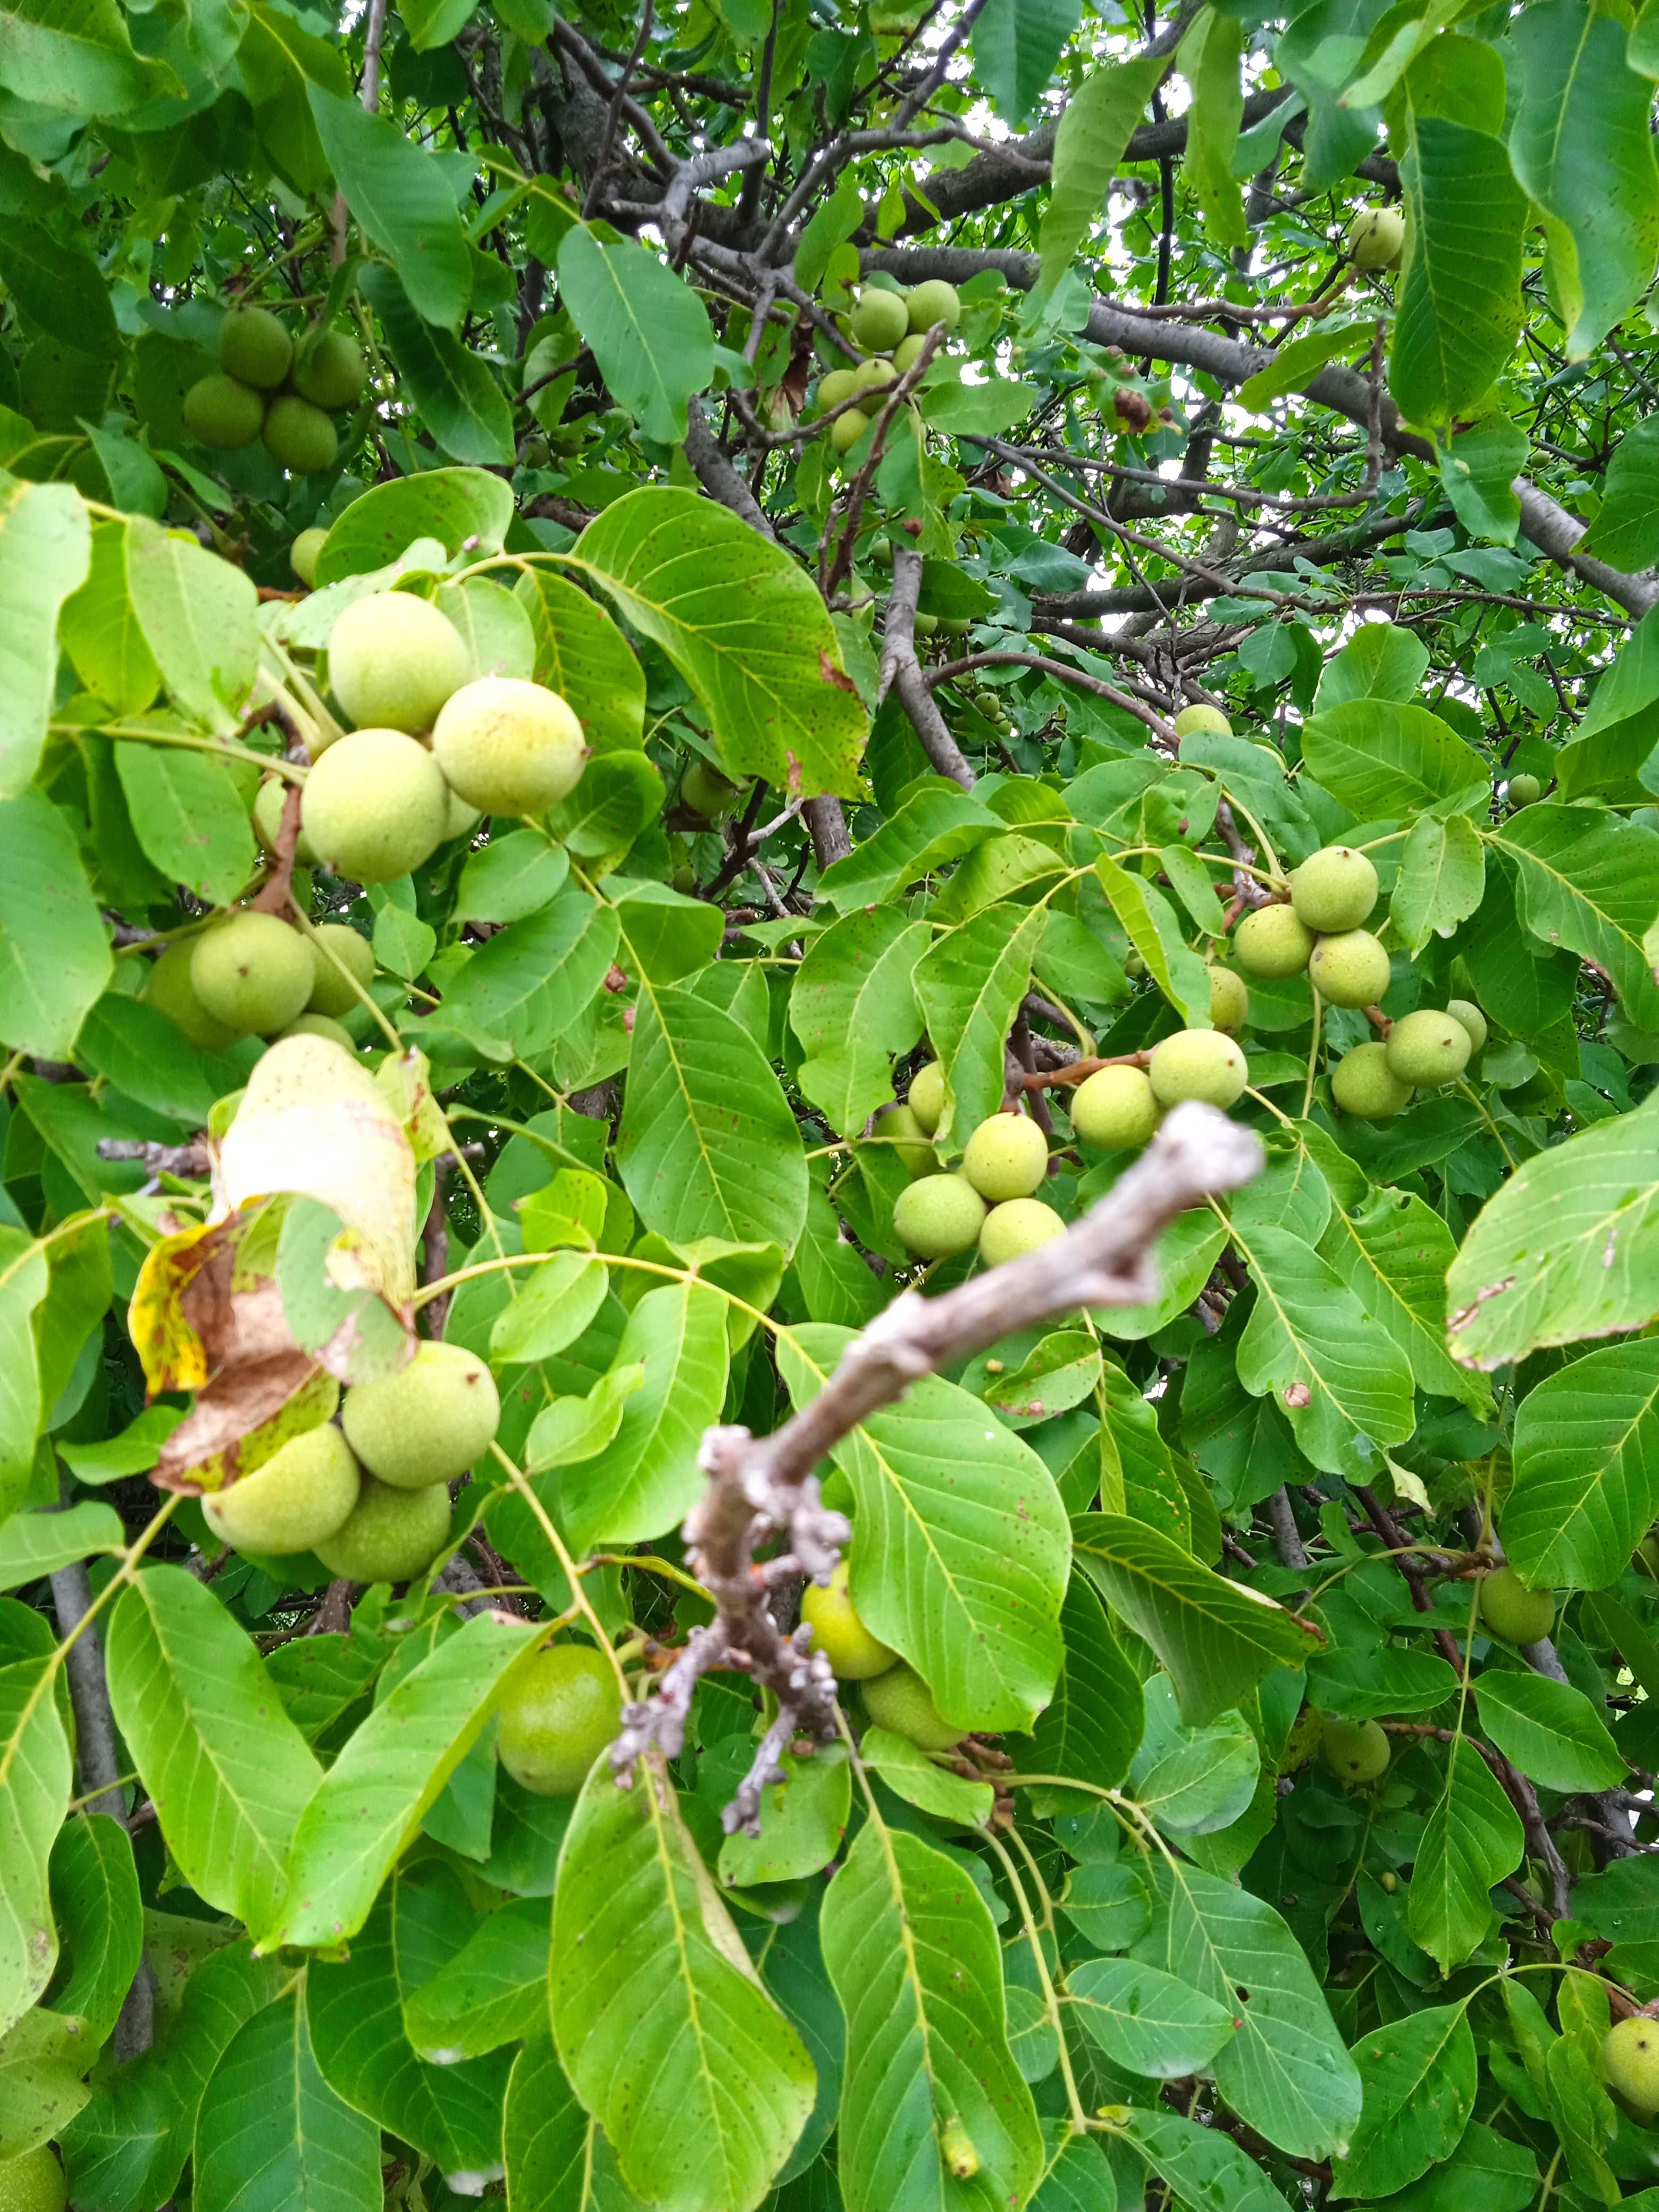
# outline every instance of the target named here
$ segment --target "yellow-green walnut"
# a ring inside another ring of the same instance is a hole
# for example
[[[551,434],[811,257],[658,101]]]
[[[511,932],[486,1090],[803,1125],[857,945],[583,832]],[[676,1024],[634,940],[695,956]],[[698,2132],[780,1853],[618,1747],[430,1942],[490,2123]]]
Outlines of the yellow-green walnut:
[[[932,1174],[938,1164],[921,1121],[908,1104],[893,1104],[881,1109],[875,1117],[873,1138],[886,1144],[912,1177]]]
[[[487,677],[464,686],[451,696],[439,712],[432,733],[432,752],[453,792],[483,813],[533,816],[567,795],[580,781],[589,753],[580,721],[563,697],[542,684],[511,677]]]
[[[351,978],[366,988],[374,975],[376,962],[369,940],[344,923],[324,923],[313,927],[311,938],[315,974],[307,1007],[308,1012],[337,1018],[362,1004],[357,991],[351,988]]]
[[[939,1713],[926,1683],[908,1665],[899,1663],[863,1683],[862,1696],[866,1712],[875,1725],[905,1737],[923,1750],[944,1750],[958,1742],[963,1731],[945,1721]]]
[[[980,1257],[988,1269],[1021,1257],[1066,1234],[1066,1224],[1056,1212],[1042,1200],[1023,1196],[994,1206],[986,1217],[979,1236]]]
[[[1139,1150],[1148,1141],[1157,1127],[1160,1114],[1148,1075],[1138,1066],[1122,1065],[1102,1067],[1085,1079],[1073,1093],[1071,1115],[1073,1131],[1082,1140],[1104,1150]]]
[[[1042,1186],[1048,1168],[1048,1139],[1036,1121],[1024,1115],[997,1113],[981,1123],[968,1139],[961,1171],[981,1197],[993,1203],[1030,1196]]]
[[[202,1500],[203,1514],[216,1534],[237,1550],[277,1556],[304,1552],[336,1535],[344,1526],[358,1500],[362,1483],[358,1465],[339,1430],[331,1422],[290,1439],[258,1468]]]
[[[1240,921],[1233,936],[1233,957],[1245,974],[1267,979],[1288,979],[1306,970],[1316,941],[1314,933],[1290,904],[1273,903],[1253,910]]]
[[[337,1532],[313,1547],[318,1558],[332,1577],[364,1583],[406,1582],[424,1572],[448,1540],[452,1511],[447,1486],[439,1483],[412,1491],[392,1487],[365,1475],[356,1506]]]
[[[347,1440],[364,1466],[381,1481],[399,1489],[413,1490],[453,1480],[469,1470],[493,1441],[501,1413],[497,1388],[487,1365],[465,1346],[422,1340],[410,1362],[394,1374],[348,1389],[340,1413]]]
[[[599,1650],[575,1643],[562,1643],[539,1653],[513,1681],[498,1711],[497,1750],[501,1764],[521,1786],[540,1796],[574,1796],[621,1727],[622,1700],[614,1665]]]
[[[823,1652],[838,1680],[868,1680],[896,1664],[897,1655],[868,1632],[849,1597],[849,1566],[844,1559],[835,1567],[827,1587],[809,1583],[801,1597],[801,1618],[813,1630],[813,1649]]]
[[[1245,1054],[1233,1039],[1215,1029],[1188,1029],[1176,1032],[1154,1046],[1147,1072],[1153,1093],[1159,1105],[1166,1109],[1188,1100],[1199,1100],[1224,1109],[1233,1104],[1243,1093],[1249,1078]]]
[[[1357,1009],[1377,1003],[1389,988],[1392,972],[1389,954],[1375,934],[1357,927],[1319,938],[1309,963],[1309,978],[1326,1003],[1346,1009]]]
[[[393,728],[362,728],[349,733],[326,750],[310,769],[302,800],[302,825],[320,860],[338,876],[363,884],[392,881],[422,864],[445,838],[449,813],[450,791],[433,757],[411,738]]]
[[[988,1213],[984,1200],[963,1175],[941,1173],[921,1176],[900,1193],[894,1205],[893,1223],[895,1232],[909,1253],[930,1261],[954,1257],[971,1249],[977,1240]]]
[[[1555,1601],[1548,1591],[1531,1589],[1511,1567],[1504,1566],[1482,1577],[1480,1590],[1480,1612],[1484,1626],[1500,1639],[1520,1646],[1534,1643],[1549,1635],[1555,1619]]]
[[[328,684],[349,718],[359,728],[392,729],[411,734],[429,729],[445,702],[472,676],[471,653],[456,628],[435,605],[410,593],[394,590],[355,600],[336,619],[327,645]]]
[[[1376,869],[1365,853],[1340,845],[1321,848],[1293,871],[1289,879],[1293,908],[1310,929],[1323,935],[1352,930],[1364,921],[1375,905],[1380,887]]]
[[[273,1036],[304,1010],[313,986],[315,970],[310,948],[300,933],[273,915],[245,908],[193,941],[190,972],[191,988],[206,1013],[237,1033]]]

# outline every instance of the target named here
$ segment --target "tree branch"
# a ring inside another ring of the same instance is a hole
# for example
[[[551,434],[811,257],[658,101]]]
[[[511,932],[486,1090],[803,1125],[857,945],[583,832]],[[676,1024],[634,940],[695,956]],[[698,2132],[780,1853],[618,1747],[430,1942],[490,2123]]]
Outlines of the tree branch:
[[[1253,347],[1206,331],[1133,313],[1099,301],[1091,309],[1085,333],[1090,343],[1200,370],[1225,386],[1237,386],[1273,361],[1275,349]],[[1630,574],[1572,550],[1589,527],[1525,476],[1515,478],[1514,488],[1521,504],[1521,530],[1542,553],[1636,615],[1659,602],[1659,580]],[[1037,282],[1038,255],[1012,249],[889,247],[864,252],[862,264],[915,282],[933,276],[962,283],[985,268],[996,268],[1012,288],[1027,291]],[[1306,397],[1368,429],[1374,402],[1369,379],[1358,371],[1332,364],[1306,386]],[[1435,455],[1428,441],[1404,429],[1392,400],[1384,396],[1379,412],[1384,447],[1435,466]]]
[[[878,681],[879,696],[896,690],[928,758],[939,773],[954,779],[965,791],[972,788],[976,780],[933,698],[915,653],[914,629],[922,574],[922,556],[912,546],[895,544],[893,579],[885,612]]]
[[[834,1677],[804,1626],[785,1636],[771,1613],[771,1591],[799,1574],[826,1583],[851,1530],[843,1517],[823,1506],[815,1469],[865,1418],[901,1398],[921,1378],[1024,1327],[1082,1308],[1140,1304],[1158,1295],[1152,1249],[1163,1229],[1190,1207],[1241,1186],[1259,1171],[1265,1156],[1255,1133],[1194,1102],[1174,1109],[1145,1152],[1096,1207],[1054,1242],[931,1300],[906,1290],[855,1338],[820,1394],[771,1436],[757,1439],[740,1426],[708,1429],[699,1456],[709,1486],[684,1525],[689,1565],[716,1601],[715,1620],[696,1630],[650,1699],[629,1705],[611,1755],[619,1783],[630,1781],[640,1757],[653,1748],[672,1759],[679,1753],[697,1680],[714,1668],[742,1670],[775,1695],[780,1711],[724,1818],[726,1829],[757,1832],[762,1790],[784,1776],[776,1758],[793,1733],[823,1742],[836,1733]],[[782,1548],[763,1561],[756,1553],[775,1540]]]

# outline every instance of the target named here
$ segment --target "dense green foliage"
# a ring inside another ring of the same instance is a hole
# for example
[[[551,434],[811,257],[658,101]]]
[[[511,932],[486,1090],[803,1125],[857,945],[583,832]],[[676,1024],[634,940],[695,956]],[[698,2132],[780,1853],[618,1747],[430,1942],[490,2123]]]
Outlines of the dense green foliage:
[[[0,2203],[85,2212],[428,2212],[504,2190],[514,2212],[1122,2212],[1358,2204],[1423,2212],[1659,2203],[1659,325],[1658,2],[1198,3],[1138,22],[1103,0],[399,0],[330,15],[286,0],[0,0]],[[1194,1097],[1260,1132],[1262,1171],[1164,1233],[1156,1297],[1011,1331],[851,1427],[819,1473],[852,1540],[804,1607],[842,1683],[838,1733],[786,1748],[753,1834],[730,1814],[775,1709],[731,1651],[697,1682],[674,1755],[589,1764],[714,1615],[680,1528],[705,1492],[712,1424],[775,1431],[905,1285],[934,1295],[1061,1234]]]

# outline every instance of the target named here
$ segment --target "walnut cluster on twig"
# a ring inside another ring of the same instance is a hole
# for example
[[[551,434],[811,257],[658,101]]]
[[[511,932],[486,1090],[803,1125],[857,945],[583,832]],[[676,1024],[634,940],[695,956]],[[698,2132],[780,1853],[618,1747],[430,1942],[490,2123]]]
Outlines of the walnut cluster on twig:
[[[824,1389],[779,1429],[760,1439],[741,1426],[708,1430],[699,1457],[709,1485],[684,1524],[689,1564],[715,1601],[715,1620],[695,1631],[651,1698],[628,1705],[611,1758],[619,1784],[631,1782],[639,1759],[652,1749],[672,1759],[682,1750],[696,1683],[712,1669],[744,1672],[775,1697],[778,1711],[723,1819],[726,1831],[758,1834],[762,1792],[786,1777],[779,1756],[795,1738],[825,1742],[836,1735],[836,1686],[830,1666],[804,1626],[786,1635],[771,1612],[773,1590],[799,1576],[826,1583],[852,1531],[845,1518],[823,1505],[815,1470],[860,1421],[902,1397],[915,1381],[1023,1328],[1085,1307],[1138,1305],[1157,1296],[1156,1238],[1182,1212],[1246,1183],[1261,1168],[1264,1154],[1257,1135],[1203,1103],[1175,1108],[1139,1160],[1066,1236],[932,1300],[906,1290],[850,1344]]]

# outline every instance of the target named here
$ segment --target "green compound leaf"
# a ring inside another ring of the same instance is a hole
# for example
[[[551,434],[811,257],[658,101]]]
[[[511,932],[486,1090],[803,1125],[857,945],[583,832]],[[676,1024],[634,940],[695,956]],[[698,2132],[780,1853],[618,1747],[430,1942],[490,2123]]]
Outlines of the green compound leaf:
[[[814,2070],[798,2035],[762,1988],[661,1775],[647,1770],[621,1790],[603,1762],[585,1786],[564,1844],[555,1899],[550,1987],[554,2038],[576,2094],[614,2143],[624,2180],[649,2203],[672,2203],[681,2212],[753,2212],[789,2153],[813,2105]]]
[[[1028,1729],[1053,1694],[1061,1656],[1059,1619],[1070,1552],[1062,1505],[1050,1475],[1038,1456],[959,1387],[933,1376],[920,1381],[904,1399],[866,1419],[834,1452],[857,1498],[857,1531],[851,1553],[851,1596],[867,1626],[923,1674],[944,1717],[964,1727]],[[780,1368],[798,1406],[814,1398],[850,1340],[850,1333],[816,1323],[779,1340]]]
[[[1077,1517],[1073,1532],[1079,1564],[1113,1608],[1156,1651],[1175,1682],[1183,1719],[1200,1727],[1236,1705],[1240,1696],[1274,1666],[1299,1667],[1322,1647],[1318,1630],[1273,1602],[1204,1567],[1170,1540],[1122,1516],[1094,1512]]]
[[[1042,2169],[1042,2141],[1030,2095],[1008,2051],[1000,1962],[989,1913],[962,1869],[921,1839],[869,1819],[826,1894],[820,1923],[825,1962],[847,2022],[847,2065],[836,2168],[846,2212],[877,2212],[900,2203],[956,2203],[988,2211],[1024,2199]],[[952,2180],[945,2138],[956,2130],[963,2130],[977,2160],[975,2171]]]
[[[312,2046],[303,1994],[295,1990],[256,2014],[234,2035],[203,2095],[195,2135],[193,2201],[206,2212],[279,2212],[303,2203],[309,2212],[372,2212],[383,2202],[378,2128],[337,2095],[320,2073]]]
[[[116,1716],[183,1872],[200,1897],[259,1932],[280,1907],[287,1886],[289,1854],[303,1808],[323,1778],[320,1765],[270,1690],[256,1648],[209,1589],[182,1569],[166,1565],[146,1568],[114,1607],[108,1634],[111,1693]]]
[[[1659,1114],[1651,1105],[1581,1132],[1548,1152],[1525,1161],[1477,1216],[1447,1276],[1448,1336],[1454,1358],[1488,1370],[1543,1346],[1564,1344],[1642,1326],[1659,1305]]]
[[[864,710],[843,668],[833,625],[811,581],[780,548],[717,505],[680,489],[648,486],[618,499],[583,531],[572,557],[613,600],[628,622],[665,651],[707,708],[722,757],[733,773],[761,775],[780,789],[847,793],[866,728]]]

